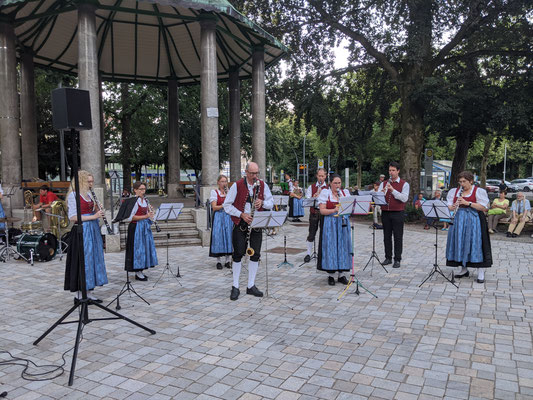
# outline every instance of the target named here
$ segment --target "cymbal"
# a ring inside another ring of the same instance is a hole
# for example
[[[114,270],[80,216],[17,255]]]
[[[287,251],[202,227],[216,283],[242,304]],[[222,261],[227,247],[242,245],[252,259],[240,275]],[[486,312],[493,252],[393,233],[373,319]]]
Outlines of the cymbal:
[[[15,217],[7,217],[5,218],[0,218],[0,222],[5,222],[10,223],[17,222],[21,221],[21,218]]]

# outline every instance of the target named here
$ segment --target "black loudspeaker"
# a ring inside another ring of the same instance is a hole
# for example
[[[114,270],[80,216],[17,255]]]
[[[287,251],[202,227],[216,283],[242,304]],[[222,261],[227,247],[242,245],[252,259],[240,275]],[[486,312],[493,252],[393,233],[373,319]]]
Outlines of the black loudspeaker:
[[[52,91],[52,102],[53,124],[54,129],[59,130],[69,130],[74,129],[79,131],[92,129],[92,125],[90,103],[90,96],[88,91],[84,90],[69,88],[57,88]]]

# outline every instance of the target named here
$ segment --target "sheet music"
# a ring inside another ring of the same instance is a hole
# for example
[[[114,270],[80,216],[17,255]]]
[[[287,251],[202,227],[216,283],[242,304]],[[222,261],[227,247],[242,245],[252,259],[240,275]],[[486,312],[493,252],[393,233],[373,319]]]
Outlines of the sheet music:
[[[303,201],[303,207],[309,207],[318,208],[318,197],[314,197],[316,198],[304,198]]]
[[[343,197],[340,197],[339,202],[340,205],[338,215],[349,215],[352,213],[353,203],[355,199],[355,196],[347,196]]]
[[[369,212],[372,201],[373,200],[372,195],[368,194],[370,195],[362,195],[354,196],[355,198],[355,204],[353,210],[353,215],[367,215]]]
[[[154,217],[156,221],[168,220],[172,220],[177,219],[183,208],[185,204],[181,203],[162,203],[158,209],[157,209]]]
[[[385,197],[385,193],[381,192],[371,192],[374,205],[382,206],[386,206],[388,204]]]
[[[251,225],[252,228],[269,228],[282,226],[287,218],[288,212],[286,211],[255,211],[253,219]]]
[[[428,200],[423,202],[421,206],[425,216],[432,218],[452,218],[449,209],[447,205],[444,201],[440,200]]]

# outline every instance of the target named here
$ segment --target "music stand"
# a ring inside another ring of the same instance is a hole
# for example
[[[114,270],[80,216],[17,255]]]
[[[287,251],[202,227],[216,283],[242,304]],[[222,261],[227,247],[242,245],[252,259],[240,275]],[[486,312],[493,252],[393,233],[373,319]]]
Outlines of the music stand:
[[[11,199],[16,193],[16,191],[20,188],[16,186],[9,186],[8,189],[7,193],[4,193],[3,196],[8,198],[9,200],[10,217],[13,217],[12,201]],[[13,222],[11,222],[11,226],[13,227]],[[7,224],[6,222],[6,226],[7,228]]]
[[[372,253],[368,261],[363,269],[364,272],[370,263],[371,265],[371,277],[373,271],[374,259],[378,260],[377,261],[388,274],[388,271],[380,260],[375,249],[375,236],[376,228],[374,224],[372,224]],[[371,194],[374,205],[380,206],[384,206],[388,205],[385,196],[384,192],[371,192]]]
[[[360,281],[356,277],[355,272],[354,259],[355,249],[354,228],[355,227],[351,226],[352,261],[352,266],[350,278],[350,281],[346,287],[342,292],[337,299],[338,302],[354,282],[356,285],[356,289],[354,293],[359,296],[360,294],[359,287],[363,288],[363,289],[376,298],[379,297],[362,285]]]
[[[177,220],[184,206],[184,203],[162,203],[156,212],[154,219],[157,221],[162,221],[168,225],[169,220]],[[166,246],[166,264],[158,280],[153,285],[154,288],[161,279],[165,272],[167,272],[176,279],[178,283],[182,286],[178,278],[181,277],[178,264],[177,268],[177,272],[178,273],[174,274],[170,266],[169,261],[169,244],[170,234],[167,230],[166,237],[167,235]]]
[[[436,219],[432,226],[435,230],[435,260],[433,266],[433,268],[426,278],[423,280],[419,286],[420,287],[427,281],[436,273],[440,274],[443,277],[451,284],[458,288],[455,282],[453,271],[452,272],[452,278],[450,279],[443,273],[438,263],[437,257],[438,249],[438,233],[439,229],[435,222],[441,218],[451,218],[450,211],[446,203],[441,200],[428,200],[422,203],[422,209],[426,217],[432,218]]]
[[[318,201],[318,197],[315,197],[311,198],[304,198],[303,201],[303,207],[307,207],[316,209],[318,213],[319,212]],[[310,258],[309,262],[310,262],[314,259],[315,259],[315,263],[316,265],[318,259],[318,255],[316,251],[316,237],[313,243],[313,252]],[[306,264],[305,260],[304,262],[300,264],[297,268],[299,268],[305,264]],[[311,212],[309,212],[309,215],[311,215]]]
[[[263,230],[270,228],[279,227],[283,225],[287,218],[288,212],[286,211],[256,211],[250,226],[252,230],[253,229],[264,229]],[[269,284],[268,273],[268,234],[265,241],[265,261],[266,283],[266,297],[269,297]]]

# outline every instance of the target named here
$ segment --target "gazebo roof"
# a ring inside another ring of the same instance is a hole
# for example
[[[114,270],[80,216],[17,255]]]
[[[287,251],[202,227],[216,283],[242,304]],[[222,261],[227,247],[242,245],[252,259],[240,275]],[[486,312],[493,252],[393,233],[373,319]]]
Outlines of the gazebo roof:
[[[265,68],[277,62],[289,49],[257,25],[241,14],[227,0],[142,0],[101,0],[90,2],[96,6],[96,21],[99,68],[103,80],[143,82],[148,83],[164,83],[174,76],[180,84],[195,84],[200,82],[200,21],[207,16],[216,17],[217,69],[218,79],[227,79],[230,69],[240,67],[240,76],[244,78],[251,76],[252,66],[252,52],[258,45],[265,48]],[[33,49],[35,63],[41,66],[75,74],[77,70],[78,55],[77,36],[77,0],[0,0],[0,19],[8,19],[13,22],[19,46]]]

